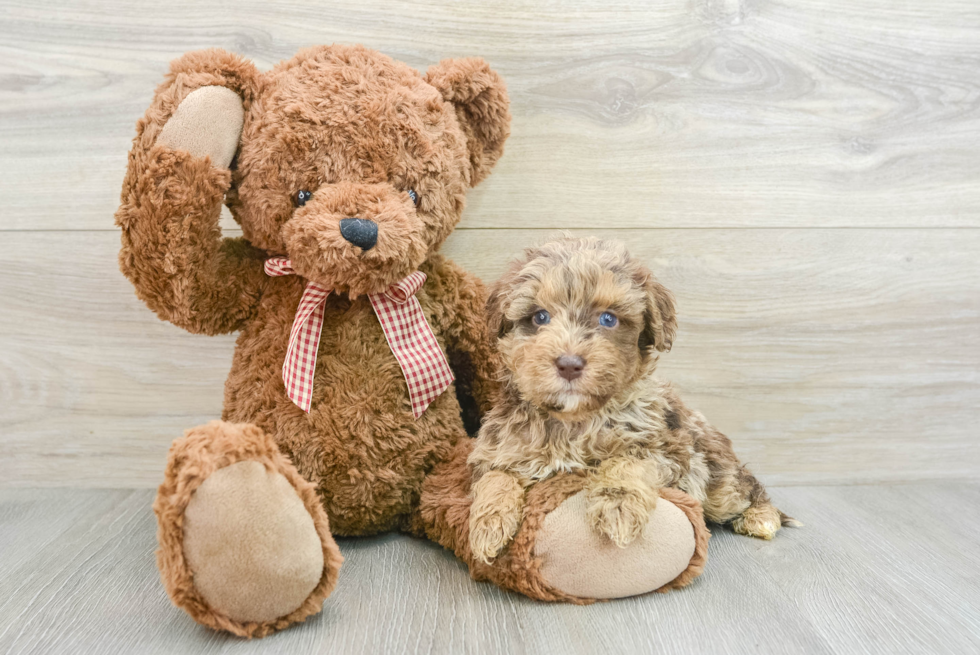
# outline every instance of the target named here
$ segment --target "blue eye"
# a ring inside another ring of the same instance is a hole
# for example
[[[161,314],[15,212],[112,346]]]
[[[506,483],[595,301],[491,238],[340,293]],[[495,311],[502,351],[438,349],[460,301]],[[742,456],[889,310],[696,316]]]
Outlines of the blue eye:
[[[539,326],[548,324],[550,321],[550,314],[545,310],[539,310],[533,315],[532,320],[534,324]]]
[[[604,327],[609,328],[615,327],[618,323],[617,317],[613,314],[609,312],[603,312],[599,318],[599,324]]]
[[[415,205],[417,206],[418,204],[418,197],[417,193],[413,190],[409,189],[407,192],[410,197]]]

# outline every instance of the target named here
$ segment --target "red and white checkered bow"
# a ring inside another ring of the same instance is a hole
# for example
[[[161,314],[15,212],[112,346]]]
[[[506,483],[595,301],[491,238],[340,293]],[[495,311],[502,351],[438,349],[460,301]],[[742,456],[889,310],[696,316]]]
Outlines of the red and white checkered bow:
[[[417,271],[381,293],[368,295],[384,332],[387,341],[405,376],[415,419],[419,418],[431,402],[450,386],[455,379],[446,358],[425,318],[421,305],[415,295],[426,279],[425,274]],[[309,280],[300,301],[291,331],[288,349],[282,371],[288,397],[304,411],[310,412],[316,357],[322,328],[326,298],[332,291]],[[265,272],[271,276],[283,276],[295,274],[290,259],[283,257],[274,257],[264,261]]]

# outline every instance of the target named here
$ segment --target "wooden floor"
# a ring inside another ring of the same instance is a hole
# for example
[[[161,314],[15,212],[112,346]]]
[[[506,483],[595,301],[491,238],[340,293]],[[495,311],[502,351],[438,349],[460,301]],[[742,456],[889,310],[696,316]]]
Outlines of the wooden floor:
[[[780,653],[976,653],[980,645],[980,482],[908,485],[776,488],[771,495],[784,510],[806,521],[805,528],[785,531],[770,543],[740,537],[716,527],[706,573],[689,589],[585,607],[540,604],[471,580],[463,566],[447,552],[430,543],[399,535],[340,541],[346,560],[338,587],[317,617],[264,640],[247,642],[202,628],[170,604],[161,587],[153,559],[155,524],[150,507],[153,493],[147,490],[0,490],[0,653],[381,653]]]
[[[7,264],[0,278],[0,655],[7,653],[604,653],[980,653],[980,483],[890,483],[980,477],[980,183],[980,14],[977,0],[779,0],[620,0],[392,2],[388,0],[239,0],[235,3],[39,0],[0,0],[0,240]],[[707,573],[687,591],[584,607],[539,604],[470,580],[464,568],[436,545],[400,536],[345,541],[341,585],[316,618],[261,642],[245,642],[201,628],[168,602],[154,566],[155,526],[150,506],[171,441],[185,429],[219,416],[235,336],[200,338],[158,321],[118,271],[119,232],[112,222],[134,128],[171,60],[190,50],[217,46],[245,55],[265,71],[305,46],[334,43],[364,43],[422,70],[445,57],[484,56],[507,80],[515,122],[506,153],[490,178],[470,193],[463,220],[443,250],[468,270],[491,282],[521,249],[561,229],[622,239],[678,297],[679,336],[659,372],[735,441],[737,452],[765,482],[778,485],[878,483],[874,486],[780,486],[773,494],[781,508],[807,523],[767,544],[716,530]]]

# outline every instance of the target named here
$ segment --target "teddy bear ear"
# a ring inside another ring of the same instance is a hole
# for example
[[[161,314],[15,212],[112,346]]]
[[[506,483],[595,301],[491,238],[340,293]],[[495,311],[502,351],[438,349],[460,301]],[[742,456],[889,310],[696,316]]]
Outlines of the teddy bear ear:
[[[503,79],[481,58],[446,59],[428,69],[425,76],[427,82],[438,89],[444,99],[455,106],[458,119],[467,139],[471,169],[470,185],[474,186],[486,177],[503,152],[504,144],[510,133],[510,121],[509,100]]]

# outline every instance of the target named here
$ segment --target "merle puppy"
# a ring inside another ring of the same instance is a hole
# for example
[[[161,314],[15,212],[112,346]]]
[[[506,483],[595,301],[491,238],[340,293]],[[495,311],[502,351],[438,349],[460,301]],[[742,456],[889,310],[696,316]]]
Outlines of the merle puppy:
[[[655,507],[661,486],[677,487],[702,502],[707,520],[730,524],[737,533],[770,540],[782,525],[797,524],[773,506],[763,486],[737,459],[730,440],[681,402],[669,384],[653,377],[658,353],[670,349],[676,327],[673,297],[644,266],[631,257],[623,244],[592,238],[563,238],[527,251],[493,287],[488,304],[490,327],[497,335],[502,362],[503,396],[486,417],[469,460],[473,473],[470,539],[474,555],[490,562],[511,539],[519,527],[526,488],[561,471],[587,474],[587,518],[592,528],[623,548],[641,533]]]

